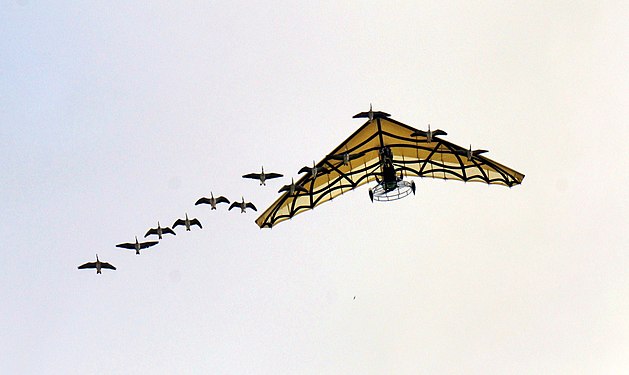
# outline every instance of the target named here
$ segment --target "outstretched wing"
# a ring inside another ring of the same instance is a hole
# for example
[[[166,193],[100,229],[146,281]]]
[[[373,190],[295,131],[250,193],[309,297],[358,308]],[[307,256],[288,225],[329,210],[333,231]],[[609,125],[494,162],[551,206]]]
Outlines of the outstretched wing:
[[[150,235],[158,235],[158,231],[157,228],[152,228],[148,230],[144,236],[145,238],[149,236]]]
[[[199,199],[198,199],[195,205],[206,204],[211,204],[211,202],[209,198],[203,197]]]
[[[244,175],[241,177],[246,178],[255,179],[259,180],[261,175],[262,174],[254,173],[250,173],[245,175]]]
[[[266,173],[265,175],[266,179],[271,179],[276,178],[283,177],[283,174],[273,173]]]
[[[117,244],[116,247],[128,249],[135,249],[135,244],[133,243],[120,243],[122,244]]]
[[[348,160],[353,160],[360,157],[364,156],[364,154],[360,152],[358,153],[351,154],[347,153],[328,155],[328,159],[337,160],[339,160],[343,161],[346,157]]]
[[[329,169],[329,173],[314,176],[310,173],[302,176],[296,183],[308,189],[308,193],[292,196],[285,192],[259,216],[256,222],[261,228],[269,228],[302,212],[313,208],[344,193],[368,182],[373,181],[381,176],[381,165],[380,152],[385,147],[390,148],[393,163],[397,171],[408,177],[413,176],[483,182],[489,184],[496,184],[510,187],[521,183],[525,175],[483,156],[474,156],[470,161],[459,153],[465,148],[433,136],[431,142],[415,128],[389,118],[378,117],[365,123],[347,139],[327,155],[337,155],[345,153],[363,155],[344,165],[334,159],[324,158],[315,166]]]
[[[228,199],[223,196],[220,196],[216,198],[216,202],[217,204],[220,203],[228,203],[229,205],[230,201]]]
[[[202,226],[199,220],[195,218],[190,220],[190,225],[195,225],[200,226],[198,227],[202,229]]]
[[[255,211],[257,211],[257,209],[251,202],[247,202],[245,206],[248,208],[253,209]]]
[[[176,234],[171,228],[167,227],[163,228],[162,229],[162,233],[165,234],[171,234],[176,235]]]
[[[177,219],[179,220],[176,220],[172,226],[172,228],[174,228],[178,226],[179,225],[185,226],[185,220],[181,219]]]
[[[309,190],[306,188],[300,185],[295,185],[295,192],[300,192],[309,193]]]
[[[94,262],[90,262],[82,265],[78,266],[78,269],[83,269],[96,268],[96,263]]]
[[[147,248],[155,245],[158,244],[158,241],[146,241],[148,242],[144,242],[140,243],[140,249],[145,249]]]
[[[391,115],[389,114],[384,112],[378,111],[373,111],[371,112],[372,114],[374,119],[379,118],[389,117]],[[361,112],[353,116],[353,118],[369,118],[369,116],[370,112]]]
[[[116,270],[116,266],[115,268],[114,266],[110,264],[105,262],[101,262],[101,268],[112,269],[112,270]]]

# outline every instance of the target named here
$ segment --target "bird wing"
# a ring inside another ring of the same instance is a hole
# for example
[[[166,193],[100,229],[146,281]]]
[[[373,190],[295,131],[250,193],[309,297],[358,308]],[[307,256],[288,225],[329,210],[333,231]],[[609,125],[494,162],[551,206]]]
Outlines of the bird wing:
[[[153,234],[158,235],[158,231],[157,228],[152,228],[147,231],[148,232],[144,235],[145,239],[146,237]]]
[[[240,203],[238,202],[234,202],[230,205],[229,210],[231,210],[236,207],[239,207],[240,205]]]
[[[167,227],[163,228],[162,229],[162,233],[164,234],[168,233],[171,234],[176,235],[176,234],[171,228]]]
[[[428,133],[429,132],[421,130],[417,130],[412,133],[411,132],[411,137],[427,137]],[[431,132],[432,133],[432,137],[439,136],[444,136],[448,134],[445,131],[438,129]]]
[[[283,191],[289,191],[290,189],[290,185],[285,185],[281,187],[278,191],[278,193],[281,193]]]
[[[101,262],[101,268],[105,268],[109,269],[116,270],[116,266],[115,268],[114,266],[110,264],[105,262]]]
[[[82,265],[78,266],[78,269],[85,269],[92,268],[96,268],[96,262],[89,262]]]
[[[158,241],[146,241],[148,242],[143,242],[139,244],[140,248],[141,249],[145,249],[147,248],[155,245],[158,244]]]
[[[210,198],[202,197],[195,203],[195,205],[206,204],[211,204]]]
[[[311,173],[312,169],[312,167],[309,167],[305,166],[301,168],[298,172],[299,173]]]
[[[230,201],[228,199],[223,196],[220,196],[216,198],[216,202],[217,204],[220,203],[228,203],[229,205]]]
[[[266,179],[271,179],[276,178],[283,177],[283,174],[273,173],[268,173],[265,175]]]
[[[245,206],[248,208],[250,208],[254,210],[255,211],[257,211],[257,209],[251,202],[247,202]]]
[[[379,118],[390,117],[390,114],[384,112],[378,111],[372,111],[373,117],[374,119]],[[369,112],[361,112],[353,116],[353,118],[369,118]]]
[[[343,161],[345,158],[345,153],[340,153],[342,154],[336,154],[328,155],[327,157],[328,159],[337,160]],[[353,160],[361,157],[364,156],[364,153],[360,152],[352,154],[348,154],[348,158],[349,160]]]
[[[260,179],[261,175],[262,174],[254,173],[250,173],[242,176],[244,178],[256,179]]]
[[[135,249],[135,244],[133,243],[120,243],[122,244],[117,244],[116,247],[128,249]]]
[[[353,160],[364,156],[364,153],[362,152],[356,152],[358,153],[350,154],[349,156],[349,160]]]
[[[178,226],[179,225],[185,225],[185,220],[181,219],[177,219],[179,220],[176,220],[172,226],[174,228]]]
[[[398,173],[402,170],[405,177],[421,177],[470,181],[501,185],[510,187],[521,183],[525,175],[484,156],[478,156],[471,160],[466,160],[464,148],[442,139],[433,137],[432,142],[428,143],[425,136],[411,136],[417,129],[390,118],[378,118],[373,121],[367,121],[338,146],[326,155],[342,154],[346,152],[352,154],[363,153],[363,157],[357,161],[346,165],[325,158],[315,165],[319,167],[326,166],[330,173],[313,175],[309,174],[303,175],[294,183],[307,188],[309,193],[294,195],[284,192],[255,220],[260,227],[269,228],[369,182],[375,182],[382,174],[380,151],[387,146],[392,154],[392,161]],[[299,173],[310,170],[305,167]],[[458,150],[464,150],[460,155]]]
[[[455,145],[455,147],[453,147],[451,151],[453,155],[467,156],[469,150],[460,146]]]
[[[190,220],[190,225],[198,225],[202,230],[202,226],[199,220],[195,218]]]

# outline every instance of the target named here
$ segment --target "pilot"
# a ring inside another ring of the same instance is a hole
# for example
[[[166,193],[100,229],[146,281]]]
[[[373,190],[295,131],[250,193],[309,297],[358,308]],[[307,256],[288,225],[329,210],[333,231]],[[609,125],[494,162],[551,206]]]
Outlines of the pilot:
[[[395,169],[391,160],[386,158],[383,167],[383,185],[386,191],[392,190],[396,188],[398,179],[396,175]]]
[[[393,157],[392,151],[391,150],[389,146],[384,146],[384,147],[380,149],[380,154],[383,161],[384,162],[388,161],[392,161]]]

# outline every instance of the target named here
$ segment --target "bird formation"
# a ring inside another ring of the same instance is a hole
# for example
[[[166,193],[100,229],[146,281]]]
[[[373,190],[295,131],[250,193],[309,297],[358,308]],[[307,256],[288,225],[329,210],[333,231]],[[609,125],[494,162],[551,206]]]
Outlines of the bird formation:
[[[133,250],[139,255],[141,251],[157,245],[164,235],[168,234],[176,236],[174,229],[181,226],[187,231],[191,231],[192,227],[197,226],[199,230],[204,228],[198,218],[190,218],[185,211],[184,218],[176,219],[171,227],[162,227],[158,220],[156,228],[149,228],[144,237],[157,236],[158,241],[148,241],[140,242],[136,235],[134,242],[121,243],[114,246],[118,248]],[[365,153],[361,151],[350,153],[346,149],[345,153],[329,154],[325,160],[333,169],[328,168],[321,163],[317,165],[313,159],[312,167],[304,166],[297,172],[300,174],[305,173],[307,178],[315,179],[319,176],[327,174],[341,165],[351,165],[352,161],[363,157]],[[224,196],[214,197],[213,192],[210,192],[210,197],[202,197],[197,200],[195,205],[209,204],[211,210],[216,210],[219,204],[224,203],[229,204],[228,211],[238,207],[241,213],[246,213],[248,208],[257,212],[256,206],[241,196],[241,200],[232,202]],[[459,160],[463,157],[469,162],[475,162],[479,160],[478,155],[488,152],[487,150],[473,150],[470,145],[469,149],[465,149],[459,146],[451,145],[452,153],[456,155]],[[431,130],[429,124],[427,130],[417,130],[410,134],[411,137],[423,137],[418,142],[433,143],[434,137],[448,135],[444,130]],[[258,180],[260,186],[265,186],[267,180],[283,177],[280,173],[267,173],[262,165],[261,173],[247,173],[241,178]],[[297,184],[291,178],[291,183],[284,185],[279,189],[278,193],[284,192],[291,197],[309,193],[308,188]],[[387,113],[373,110],[370,103],[369,111],[357,114],[353,118],[368,118],[369,122],[391,116]],[[95,268],[99,275],[102,269],[116,269],[113,265],[100,261],[97,254],[95,262],[89,262],[77,267],[81,269]],[[393,156],[386,154],[380,157],[391,160]],[[389,147],[384,147],[381,152],[390,152]],[[370,197],[373,202],[373,193],[370,189]],[[415,187],[413,182],[412,189],[414,194]],[[337,162],[331,164],[330,159]]]
[[[144,237],[157,236],[157,240],[139,242],[137,235],[134,242],[120,243],[114,246],[123,249],[134,250],[136,255],[139,255],[141,251],[157,245],[163,238],[166,234],[176,236],[175,228],[180,227],[184,227],[186,231],[190,231],[195,226],[202,230],[203,227],[201,221],[197,218],[190,218],[185,211],[184,217],[175,220],[171,227],[161,225],[158,220],[156,228],[149,228]],[[247,208],[257,212],[256,206],[251,202],[245,201],[245,197],[241,196],[241,200],[230,202],[230,200],[223,196],[214,197],[213,192],[210,192],[210,197],[201,197],[196,201],[195,205],[210,205],[210,210],[216,210],[218,205],[221,203],[231,204],[228,209],[230,211],[235,208],[239,208],[241,213],[246,213]],[[277,173],[265,173],[263,166],[261,173],[251,173],[241,176],[244,178],[256,179],[260,182],[260,186],[265,186],[267,180],[282,177],[284,175]],[[78,269],[96,269],[96,274],[101,274],[102,269],[106,269],[117,270],[114,266],[109,263],[100,261],[96,254],[96,262],[89,262],[79,266]],[[286,186],[294,186],[294,181],[292,184]]]

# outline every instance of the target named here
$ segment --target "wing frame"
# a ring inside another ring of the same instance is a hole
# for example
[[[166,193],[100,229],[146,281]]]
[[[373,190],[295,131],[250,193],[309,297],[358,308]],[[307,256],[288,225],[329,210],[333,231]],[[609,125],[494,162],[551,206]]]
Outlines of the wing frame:
[[[348,138],[314,166],[320,170],[328,169],[327,173],[314,176],[310,172],[302,176],[294,183],[308,189],[310,193],[291,196],[286,191],[259,216],[256,222],[261,228],[269,228],[302,212],[314,208],[324,202],[366,183],[376,180],[382,173],[382,151],[386,148],[392,151],[391,159],[397,173],[401,173],[403,177],[423,177],[483,182],[511,187],[521,183],[525,175],[481,155],[474,155],[470,160],[461,155],[466,149],[433,134],[429,143],[426,133],[390,118],[375,117],[373,121],[367,121],[352,134]],[[362,155],[345,164],[336,157],[345,153]],[[306,166],[300,172],[305,172]]]

